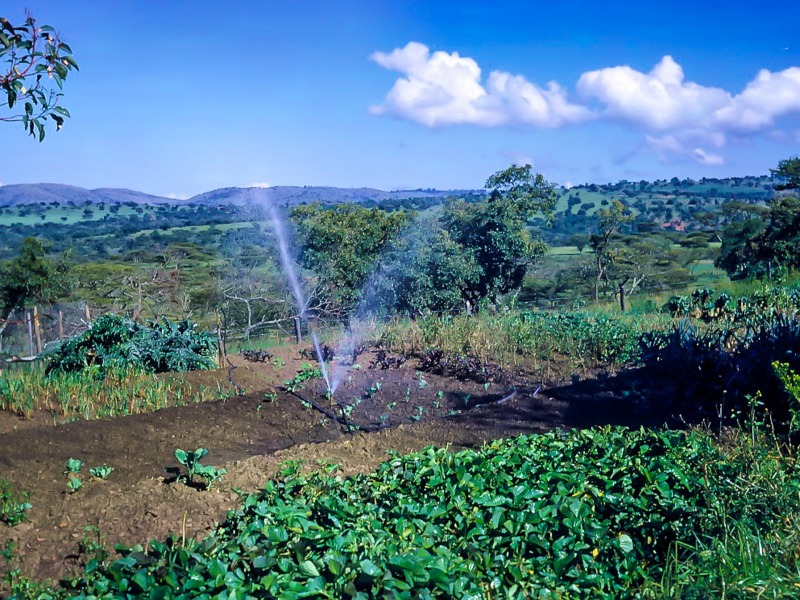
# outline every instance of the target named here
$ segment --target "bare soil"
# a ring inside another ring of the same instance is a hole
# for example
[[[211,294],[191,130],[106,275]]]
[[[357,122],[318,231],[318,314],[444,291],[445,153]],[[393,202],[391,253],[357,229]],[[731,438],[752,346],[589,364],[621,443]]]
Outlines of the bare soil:
[[[113,553],[114,544],[132,545],[166,537],[171,531],[187,538],[200,538],[238,504],[237,490],[257,491],[286,460],[303,460],[311,469],[319,464],[338,464],[343,475],[375,469],[391,449],[405,454],[433,444],[458,449],[479,446],[487,440],[562,427],[585,427],[602,424],[660,425],[669,419],[669,409],[655,410],[645,402],[635,375],[601,376],[563,384],[541,381],[522,371],[512,374],[506,383],[486,385],[417,372],[418,363],[413,358],[398,369],[370,369],[371,353],[359,358],[359,367],[348,369],[331,402],[322,381],[308,381],[297,393],[331,410],[352,405],[347,422],[380,429],[373,433],[347,433],[342,426],[277,387],[294,377],[306,361],[299,358],[297,346],[277,351],[284,365],[246,362],[241,356],[230,357],[235,369],[188,374],[187,378],[201,385],[232,380],[245,391],[226,401],[184,406],[141,415],[55,425],[50,414],[35,414],[30,420],[0,412],[0,475],[30,495],[31,508],[27,521],[12,528],[0,524],[0,547],[13,540],[21,572],[37,580],[66,578],[80,571],[86,542],[101,542]],[[175,478],[175,448],[192,449],[200,447],[210,450],[202,463],[227,468],[228,474],[209,491],[186,485]],[[65,463],[70,457],[85,461],[83,489],[71,494],[66,486]],[[115,467],[107,480],[90,479],[87,468],[103,464]],[[2,578],[8,565],[0,565]]]

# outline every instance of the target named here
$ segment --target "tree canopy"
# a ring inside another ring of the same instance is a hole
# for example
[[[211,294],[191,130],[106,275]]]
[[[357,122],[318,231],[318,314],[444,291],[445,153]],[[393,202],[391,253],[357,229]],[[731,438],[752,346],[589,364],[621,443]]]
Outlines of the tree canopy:
[[[381,254],[390,242],[407,223],[410,217],[404,211],[387,212],[377,208],[367,208],[354,204],[339,204],[331,209],[317,203],[292,209],[291,216],[296,228],[300,249],[299,260],[304,267],[313,270],[321,280],[330,299],[341,309],[350,310],[359,300],[368,276],[373,272]]]
[[[721,251],[715,265],[725,269],[731,278],[738,279],[754,276],[761,277],[776,267],[794,269],[800,268],[800,198],[795,193],[777,195],[772,201],[765,215],[752,217],[740,222],[733,222],[723,230]],[[772,170],[773,174],[785,181],[775,186],[776,191],[800,189],[800,158],[794,157],[779,162],[778,168]]]
[[[36,238],[26,238],[21,246],[17,257],[0,266],[0,307],[4,315],[14,310],[22,308],[31,302],[50,303],[67,296],[71,289],[72,283],[69,277],[69,264],[63,255],[59,260],[49,256],[49,243]]]
[[[775,190],[789,190],[800,189],[800,157],[795,157],[785,159],[780,161],[777,169],[771,169],[771,173],[776,177],[783,180],[784,182],[775,186]]]

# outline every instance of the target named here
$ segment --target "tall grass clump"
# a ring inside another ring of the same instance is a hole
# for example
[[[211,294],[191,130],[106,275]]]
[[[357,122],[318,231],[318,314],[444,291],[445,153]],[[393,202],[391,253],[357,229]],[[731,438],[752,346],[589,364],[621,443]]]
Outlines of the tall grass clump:
[[[532,361],[545,361],[557,356],[568,357],[576,366],[615,365],[628,364],[637,361],[639,349],[638,339],[644,331],[667,326],[669,319],[661,314],[648,317],[623,315],[607,316],[585,311],[557,313],[530,311],[510,311],[498,314],[482,313],[478,315],[434,316],[414,321],[395,321],[387,326],[380,341],[395,350],[407,353],[421,353],[431,348],[514,364]]]

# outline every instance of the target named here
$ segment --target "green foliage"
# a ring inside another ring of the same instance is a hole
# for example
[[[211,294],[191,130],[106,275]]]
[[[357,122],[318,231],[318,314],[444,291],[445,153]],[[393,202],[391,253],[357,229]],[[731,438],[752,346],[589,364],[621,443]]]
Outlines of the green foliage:
[[[99,466],[93,467],[88,470],[91,476],[97,479],[104,480],[114,471],[114,467],[104,464]]]
[[[79,473],[85,464],[84,462],[78,459],[73,458],[69,458],[66,462],[66,467],[65,474]]]
[[[10,411],[21,416],[29,417],[37,410],[48,412],[65,420],[104,418],[137,414],[185,404],[227,399],[231,393],[229,389],[218,387],[214,389],[203,386],[190,386],[184,379],[162,378],[129,370],[105,369],[100,373],[89,370],[69,372],[55,371],[45,377],[40,369],[11,370],[0,377],[0,410]]]
[[[79,459],[69,458],[66,462],[66,469],[64,473],[67,477],[67,486],[71,493],[77,493],[83,486],[83,480],[80,475],[80,471],[84,467],[85,463]]]
[[[785,181],[775,186],[776,190],[787,190],[800,189],[800,157],[795,156],[791,158],[779,161],[777,169],[771,169],[772,175]]]
[[[4,478],[0,477],[0,522],[5,523],[9,528],[25,521],[27,513],[33,506],[28,502],[30,495],[26,492],[18,492],[14,486]]]
[[[210,332],[196,332],[196,325],[187,320],[176,323],[166,319],[143,326],[126,317],[108,313],[95,319],[88,330],[64,342],[48,353],[47,373],[65,373],[86,370],[101,371],[111,369],[133,369],[154,373],[210,369],[216,366],[212,357],[216,349],[216,340]]]
[[[348,310],[356,304],[367,278],[374,268],[382,252],[408,221],[408,215],[401,211],[390,213],[377,208],[370,209],[354,204],[339,204],[332,208],[327,208],[319,204],[295,207],[290,214],[295,225],[301,250],[299,258],[302,264],[316,273],[327,288],[327,293],[338,306]]]
[[[789,404],[788,408],[790,416],[789,429],[792,434],[800,430],[800,373],[793,371],[788,363],[775,361],[772,364],[776,374],[780,380],[788,397]]]
[[[204,448],[199,448],[193,451],[187,451],[180,449],[176,449],[174,454],[179,463],[186,468],[187,474],[184,480],[187,484],[194,483],[197,476],[202,479],[206,488],[210,488],[214,483],[222,478],[227,472],[225,468],[219,468],[209,465],[203,465],[199,462],[209,451]]]
[[[671,296],[663,308],[674,317],[693,317],[705,322],[726,322],[746,327],[757,324],[765,320],[784,314],[793,314],[800,313],[800,286],[764,285],[760,289],[748,295],[743,295],[735,298],[725,291],[715,295],[714,289],[704,288],[696,290],[689,296]]]
[[[455,354],[462,354],[512,363],[528,360],[549,360],[556,356],[569,356],[576,365],[590,366],[598,363],[611,364],[629,364],[637,361],[639,356],[638,340],[641,334],[653,326],[652,319],[611,317],[581,311],[565,313],[522,311],[511,311],[497,315],[483,314],[470,318],[464,315],[432,316],[413,323],[395,322],[387,325],[380,343],[404,353],[423,353],[432,348]]]
[[[800,198],[796,195],[779,195],[774,198],[770,204],[766,220],[751,218],[739,223],[733,222],[724,230],[722,247],[716,264],[726,270],[732,278],[742,278],[752,276],[763,277],[771,268],[800,269]],[[772,173],[786,182],[775,186],[777,190],[797,189],[800,185],[800,158],[795,157],[780,162],[778,168]]]
[[[744,329],[727,323],[701,328],[683,320],[668,331],[654,331],[645,333],[641,338],[641,360],[646,370],[645,375],[656,384],[674,390],[673,401],[676,409],[694,412],[709,418],[731,419],[735,421],[752,420],[750,399],[761,393],[763,399],[754,416],[758,419],[767,419],[781,432],[791,426],[793,405],[782,382],[776,375],[773,363],[779,361],[787,363],[791,369],[800,369],[800,321],[784,314],[749,323]],[[675,373],[686,374],[677,379]]]
[[[312,367],[307,364],[303,364],[297,374],[291,379],[284,382],[284,387],[291,392],[295,392],[304,388],[303,383],[309,380],[321,378],[323,375],[321,369],[316,367]]]
[[[178,537],[122,550],[122,558],[95,567],[64,590],[73,597],[206,596],[284,598],[484,598],[537,596],[634,598],[668,584],[676,562],[683,573],[682,588],[715,598],[725,586],[745,587],[702,569],[710,564],[706,548],[738,530],[746,533],[791,530],[783,519],[797,513],[800,484],[791,474],[791,462],[767,453],[726,457],[704,433],[605,430],[560,431],[493,442],[482,449],[451,453],[430,448],[404,457],[394,456],[371,474],[342,479],[323,471],[303,476],[296,465],[289,465],[259,493],[246,496],[241,506],[208,538],[183,545]],[[763,535],[772,549],[773,535]]]
[[[451,200],[446,203],[441,218],[442,227],[453,241],[463,247],[477,267],[477,277],[471,281],[466,281],[461,295],[474,304],[485,298],[494,303],[499,295],[508,293],[519,288],[529,265],[544,254],[545,247],[542,241],[534,240],[526,224],[539,213],[550,219],[557,197],[551,185],[546,182],[540,174],[532,174],[530,164],[523,167],[510,167],[491,176],[485,184],[491,191],[489,200],[478,203],[468,203],[462,200]]]
[[[7,314],[11,311],[22,308],[32,302],[43,303],[50,303],[68,295],[72,286],[69,276],[70,264],[65,255],[56,260],[49,256],[50,244],[40,239],[30,237],[24,239],[20,246],[18,256],[0,266],[0,314]]]
[[[435,223],[415,223],[412,229],[393,243],[376,275],[374,286],[367,291],[368,297],[366,304],[380,311],[416,317],[429,315],[435,312],[451,312],[462,308],[464,291],[477,283],[480,271],[474,256],[451,238],[448,232],[441,229]]]
[[[7,115],[0,113],[0,121],[21,122],[27,133],[41,141],[45,138],[45,126],[48,118],[54,122],[57,130],[62,128],[65,118],[71,115],[60,103],[62,86],[70,71],[78,68],[70,47],[62,41],[54,29],[47,25],[37,25],[36,20],[28,14],[23,25],[15,26],[4,17],[0,17],[0,88],[5,97],[0,103],[0,110],[12,113]],[[13,111],[16,105],[22,105],[22,112],[17,113]]]

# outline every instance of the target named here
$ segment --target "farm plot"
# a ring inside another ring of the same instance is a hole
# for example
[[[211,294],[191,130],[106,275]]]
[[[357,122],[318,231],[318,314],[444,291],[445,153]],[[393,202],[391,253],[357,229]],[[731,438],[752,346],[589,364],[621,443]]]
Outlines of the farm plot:
[[[394,368],[381,368],[388,356],[367,351],[350,367],[333,401],[342,403],[349,424],[371,429],[375,433],[353,432],[303,402],[285,389],[333,409],[322,379],[297,377],[313,368],[294,346],[276,351],[268,362],[250,362],[235,356],[231,378],[245,393],[237,396],[226,370],[187,373],[186,380],[197,385],[232,388],[228,399],[168,408],[144,414],[54,425],[52,413],[34,410],[27,419],[0,412],[0,462],[3,478],[30,497],[26,521],[14,527],[0,526],[0,545],[14,544],[13,560],[2,569],[15,569],[36,579],[65,577],[78,571],[89,555],[100,547],[110,551],[118,543],[130,545],[164,537],[169,531],[188,538],[200,538],[238,504],[237,490],[258,490],[286,459],[340,464],[345,473],[366,472],[387,458],[387,451],[411,452],[429,445],[473,448],[488,440],[563,426],[582,426],[604,423],[661,423],[665,417],[644,411],[635,399],[582,382],[583,390],[573,386],[542,388],[540,382],[516,372],[499,381],[453,377],[446,365],[427,365],[417,356]],[[207,490],[201,485],[184,485],[185,470],[175,457],[175,449],[190,450],[207,448],[203,463],[228,471]],[[71,457],[86,464],[78,474],[83,485],[75,491],[65,467]],[[105,465],[114,469],[105,479],[91,476],[88,469]]]

